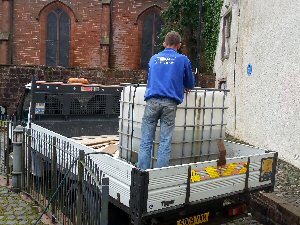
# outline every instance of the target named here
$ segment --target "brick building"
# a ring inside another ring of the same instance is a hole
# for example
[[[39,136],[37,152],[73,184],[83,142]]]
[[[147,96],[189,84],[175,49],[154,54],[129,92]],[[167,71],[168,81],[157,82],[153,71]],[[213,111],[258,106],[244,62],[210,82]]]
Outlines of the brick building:
[[[156,51],[155,46],[156,33],[160,30],[162,23],[160,15],[161,10],[167,7],[167,0],[33,0],[0,0],[0,64],[27,65],[36,65],[78,67],[113,68],[124,70],[132,70],[145,68],[150,57]]]

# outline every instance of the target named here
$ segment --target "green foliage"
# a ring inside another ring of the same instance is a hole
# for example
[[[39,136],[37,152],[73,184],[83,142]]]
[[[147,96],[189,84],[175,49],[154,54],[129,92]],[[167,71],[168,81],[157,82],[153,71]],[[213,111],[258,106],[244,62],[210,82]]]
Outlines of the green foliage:
[[[191,59],[194,63],[196,59],[197,39],[198,17],[198,0],[169,0],[169,7],[162,12],[162,16],[165,22],[165,23],[159,36],[159,45],[160,49],[164,49],[162,43],[163,43],[164,37],[169,31],[174,30],[179,32],[182,36],[183,42],[186,47],[187,54]],[[212,72],[213,68],[215,54],[218,41],[220,18],[220,13],[223,2],[223,0],[203,0],[202,35],[203,39],[201,49],[204,43],[205,47],[204,53],[206,65],[206,72]]]
[[[223,0],[204,0],[203,3],[203,36],[205,40],[205,54],[207,69],[209,72],[213,71],[214,61],[215,56],[216,52],[216,46],[217,48],[219,34],[220,22],[221,16],[220,18],[221,9],[223,4]]]

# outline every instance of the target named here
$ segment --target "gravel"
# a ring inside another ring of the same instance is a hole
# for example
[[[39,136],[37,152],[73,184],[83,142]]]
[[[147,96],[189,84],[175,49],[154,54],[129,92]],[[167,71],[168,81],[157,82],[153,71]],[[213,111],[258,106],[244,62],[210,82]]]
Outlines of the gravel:
[[[282,198],[300,209],[300,169],[282,160],[279,160],[278,162],[276,178],[276,182],[274,192],[278,197]]]
[[[229,222],[225,224],[220,224],[223,225],[263,225],[257,221],[251,216],[247,216],[247,217],[240,218],[235,220],[231,222]]]

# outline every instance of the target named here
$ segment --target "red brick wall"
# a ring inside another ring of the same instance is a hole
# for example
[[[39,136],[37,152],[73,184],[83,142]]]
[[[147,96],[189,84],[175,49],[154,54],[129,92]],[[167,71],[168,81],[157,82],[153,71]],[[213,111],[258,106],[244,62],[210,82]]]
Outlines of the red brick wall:
[[[39,52],[40,45],[39,47],[40,39],[40,28],[39,23],[36,19],[40,9],[43,7],[43,4],[35,3],[36,7],[32,6],[32,1],[16,0],[14,8],[14,22],[15,26],[14,33],[14,52],[15,50],[14,59],[14,64],[39,64],[40,50]]]
[[[112,19],[112,26],[113,42],[111,46],[111,56],[110,60],[112,68],[125,69],[140,69],[140,64],[141,30],[139,27],[138,19],[141,14],[151,6],[156,6],[163,9],[167,7],[167,0],[160,1],[156,0],[139,0],[131,1],[117,0],[113,0]]]
[[[123,82],[129,82],[133,83],[145,81],[146,77],[145,71],[127,71],[130,70],[140,69],[141,28],[141,21],[144,15],[151,10],[159,11],[167,7],[167,0],[138,0],[132,1],[116,0],[112,1],[114,5],[102,4],[102,0],[63,0],[59,1],[49,0],[14,0],[14,64],[19,65],[39,65],[44,64],[45,58],[44,44],[42,41],[45,34],[45,20],[47,13],[51,8],[50,3],[59,4],[71,17],[71,53],[72,66],[86,68],[86,69],[68,69],[43,67],[42,69],[38,69],[39,79],[43,79],[51,81],[65,80],[69,77],[84,77],[88,78],[93,82],[105,84],[113,84]],[[0,67],[0,104],[8,107],[13,111],[15,108],[19,97],[22,92],[25,83],[29,82],[35,69],[31,67]],[[108,67],[108,60],[110,60],[110,66],[119,70],[87,69],[92,67]],[[203,86],[211,86],[215,77],[207,77],[208,81],[202,81]]]
[[[68,1],[61,1],[66,3],[65,7],[69,8],[70,12],[74,13],[71,18],[73,21],[71,25],[71,45],[73,46],[71,50],[71,66],[94,67],[98,67],[107,65],[107,62],[102,62],[101,59],[105,60],[106,59],[100,56],[103,50],[108,55],[108,48],[101,48],[100,41],[102,34],[102,11],[106,9],[105,4],[102,8],[102,1],[88,0],[70,0]],[[42,20],[43,14],[39,12],[50,3],[55,1],[50,0],[46,1],[15,0],[15,7],[14,11],[15,17],[15,32],[14,37],[15,53],[14,64],[33,65],[43,64],[44,60],[43,51],[44,45],[41,40],[45,30],[45,28]]]
[[[1,25],[2,21],[2,1],[0,1],[0,32],[2,31],[2,27],[1,29],[2,23]]]
[[[11,24],[11,1],[2,1],[0,2],[2,10],[2,14],[0,22],[1,26],[1,32],[2,30],[3,34],[6,34],[2,41],[0,43],[0,64],[9,64],[11,55],[9,53],[9,40],[7,40],[7,36],[10,34],[11,30],[10,26]]]
[[[14,64],[19,65],[45,65],[45,43],[44,43],[46,31],[46,17],[52,6],[59,5],[68,13],[71,18],[71,66],[90,67],[110,67],[120,69],[140,69],[141,24],[141,15],[152,7],[159,11],[167,7],[167,0],[137,0],[133,1],[115,0],[111,4],[102,4],[102,0],[63,0],[59,1],[49,0],[14,0],[14,48],[13,52],[14,56]],[[1,7],[0,12],[3,13]]]

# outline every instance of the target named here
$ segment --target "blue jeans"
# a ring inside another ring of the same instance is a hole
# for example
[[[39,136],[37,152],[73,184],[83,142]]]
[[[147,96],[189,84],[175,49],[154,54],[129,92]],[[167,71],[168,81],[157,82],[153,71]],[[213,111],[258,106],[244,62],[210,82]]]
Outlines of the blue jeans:
[[[177,103],[173,100],[168,98],[155,97],[147,100],[141,128],[142,136],[138,157],[138,167],[144,170],[150,168],[151,154],[157,123],[160,118],[160,140],[159,147],[158,151],[157,168],[164,167],[168,167],[169,163],[171,151],[171,144],[173,132],[175,125],[175,119],[177,107]]]

